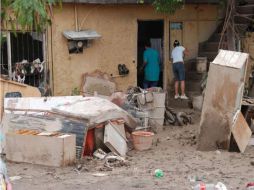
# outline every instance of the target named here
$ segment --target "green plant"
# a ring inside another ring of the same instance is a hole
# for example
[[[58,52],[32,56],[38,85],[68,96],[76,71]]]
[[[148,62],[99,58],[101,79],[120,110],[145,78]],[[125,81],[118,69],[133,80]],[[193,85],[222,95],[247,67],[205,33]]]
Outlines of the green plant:
[[[80,92],[78,88],[76,86],[72,91],[71,95],[73,96],[80,95]]]
[[[11,24],[13,30],[17,30],[16,26],[19,26],[19,29],[24,30],[32,30],[41,31],[45,29],[50,23],[51,25],[52,10],[52,6],[55,4],[56,0],[2,0],[1,5],[1,25],[4,22]],[[61,5],[61,1],[56,1],[60,2]]]
[[[184,3],[184,0],[154,0],[153,5],[154,6],[156,11],[159,12],[163,13],[174,14],[176,10],[177,10],[183,7]]]

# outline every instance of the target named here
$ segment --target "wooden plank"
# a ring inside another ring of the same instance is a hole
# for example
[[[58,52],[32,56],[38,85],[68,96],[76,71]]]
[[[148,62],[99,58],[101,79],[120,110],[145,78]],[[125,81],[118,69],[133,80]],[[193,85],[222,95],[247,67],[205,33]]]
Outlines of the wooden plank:
[[[234,124],[233,123],[232,132],[233,136],[238,146],[239,150],[243,153],[245,150],[250,140],[252,133],[246,121],[241,112],[239,112],[238,116]]]

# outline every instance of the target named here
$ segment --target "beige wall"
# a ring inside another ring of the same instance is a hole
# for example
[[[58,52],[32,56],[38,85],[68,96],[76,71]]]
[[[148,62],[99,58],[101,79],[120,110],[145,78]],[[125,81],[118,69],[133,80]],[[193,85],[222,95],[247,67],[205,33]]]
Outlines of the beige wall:
[[[3,114],[4,102],[4,100],[5,94],[9,92],[20,92],[22,95],[22,97],[40,97],[41,95],[41,94],[38,88],[27,85],[12,81],[8,80],[3,80],[5,79],[0,78],[0,122]]]
[[[217,19],[217,6],[213,5],[189,5],[178,11],[175,15],[171,16],[156,13],[152,7],[148,5],[84,5],[78,4],[78,18],[79,26],[83,20],[82,29],[93,29],[103,36],[99,40],[95,40],[91,47],[84,50],[83,54],[68,54],[67,41],[61,33],[65,30],[75,30],[74,5],[70,4],[64,4],[62,9],[54,9],[54,15],[52,29],[52,37],[50,29],[48,31],[48,52],[51,74],[51,79],[54,89],[54,95],[69,95],[72,89],[81,85],[81,75],[87,72],[91,72],[97,69],[114,75],[118,75],[117,64],[126,64],[130,70],[130,74],[127,77],[115,78],[116,83],[119,90],[124,90],[130,85],[136,85],[137,81],[136,76],[137,52],[137,20],[149,20],[164,19],[164,61],[165,65],[164,88],[172,80],[171,64],[169,61],[169,22],[178,21],[182,21],[184,26],[183,33],[183,44],[189,49],[191,53],[189,58],[195,58],[197,55],[199,42],[204,41],[212,34],[216,27]],[[51,37],[52,39],[53,48],[51,50]]]

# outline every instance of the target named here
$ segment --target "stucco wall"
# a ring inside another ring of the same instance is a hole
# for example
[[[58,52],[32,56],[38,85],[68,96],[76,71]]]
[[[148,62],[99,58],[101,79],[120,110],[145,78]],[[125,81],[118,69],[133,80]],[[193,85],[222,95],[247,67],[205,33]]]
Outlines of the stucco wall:
[[[48,33],[48,52],[51,74],[51,80],[53,85],[54,95],[69,95],[74,87],[79,87],[81,83],[81,75],[86,72],[91,72],[97,69],[114,75],[118,75],[117,64],[126,64],[131,73],[126,77],[115,78],[116,83],[119,90],[124,90],[131,85],[136,85],[137,45],[137,20],[149,20],[164,19],[164,63],[165,67],[164,82],[165,89],[172,79],[171,64],[169,60],[169,22],[178,21],[183,22],[183,44],[192,52],[188,58],[193,58],[197,56],[199,42],[204,41],[212,34],[216,27],[218,12],[217,6],[213,5],[186,5],[184,9],[177,11],[176,15],[170,16],[156,13],[150,5],[94,5],[78,4],[78,20],[79,24],[83,21],[82,29],[93,29],[103,36],[100,40],[95,40],[92,46],[84,50],[83,54],[68,54],[67,41],[61,33],[65,30],[75,30],[74,8],[74,4],[64,4],[62,9],[54,9],[54,15],[52,29],[52,36],[49,28]],[[53,46],[51,50],[51,43]]]
[[[23,98],[24,97],[40,97],[41,95],[41,94],[38,88],[37,88],[27,85],[16,82],[15,81],[5,80],[1,78],[0,79],[0,122],[3,114],[4,102],[4,100],[5,94],[9,92],[20,92]]]

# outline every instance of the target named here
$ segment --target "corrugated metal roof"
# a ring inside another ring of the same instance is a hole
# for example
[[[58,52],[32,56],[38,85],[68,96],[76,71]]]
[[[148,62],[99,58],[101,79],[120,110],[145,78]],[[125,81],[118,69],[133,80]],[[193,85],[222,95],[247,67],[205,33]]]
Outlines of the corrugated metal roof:
[[[63,34],[67,39],[72,40],[89,40],[99,38],[102,36],[95,31],[93,30],[85,30],[83,31],[64,31]]]
[[[139,1],[140,0],[64,0],[61,2],[68,3],[72,3],[76,2],[77,3],[82,3],[99,4],[140,4]],[[215,4],[213,3],[218,4],[219,2],[219,0],[185,0],[185,3],[190,4],[205,4],[210,3]],[[151,3],[154,1],[152,0],[144,0],[144,3]]]
[[[231,67],[239,69],[243,67],[243,66],[246,62],[248,59],[249,54],[245,53],[232,51],[224,50],[220,50],[218,55],[216,57],[212,63],[224,66]]]

